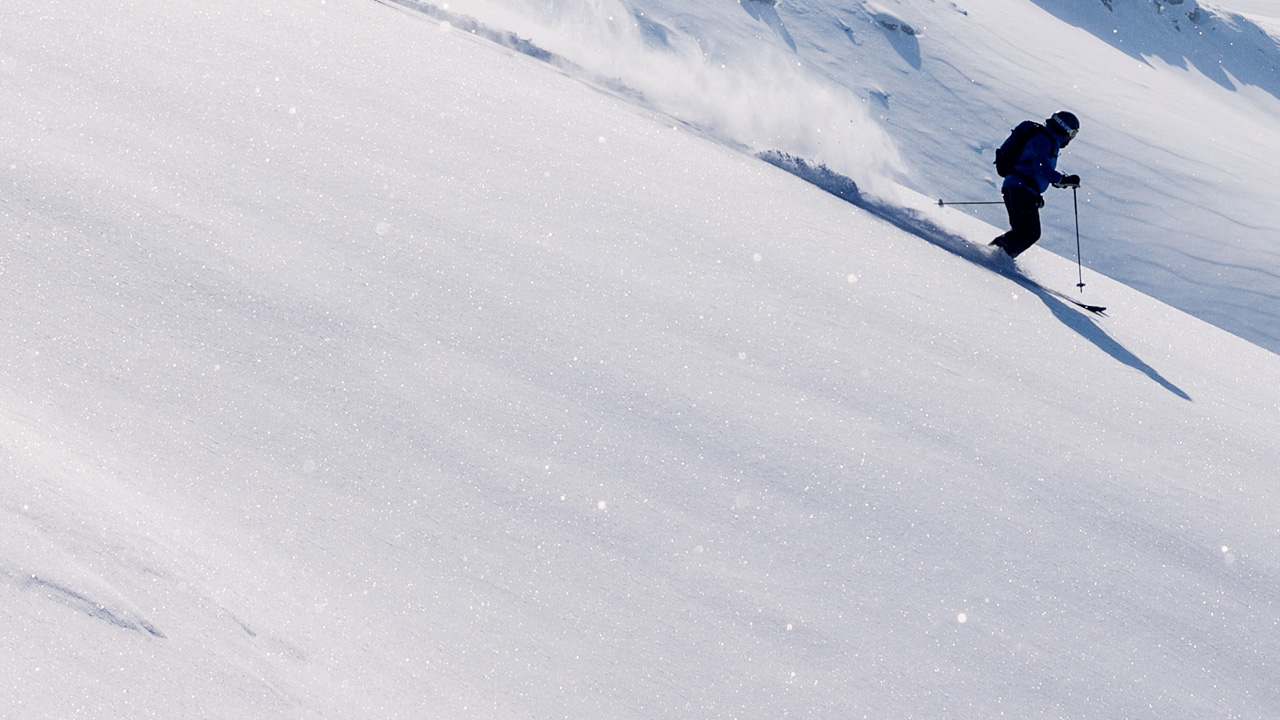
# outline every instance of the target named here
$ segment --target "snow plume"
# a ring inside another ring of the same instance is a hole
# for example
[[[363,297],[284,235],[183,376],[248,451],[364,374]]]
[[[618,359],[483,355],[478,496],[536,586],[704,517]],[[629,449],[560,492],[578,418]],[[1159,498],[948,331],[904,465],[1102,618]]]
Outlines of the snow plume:
[[[867,113],[861,98],[807,68],[793,50],[786,34],[775,44],[757,36],[758,45],[747,52],[720,53],[716,38],[693,37],[676,28],[674,21],[635,9],[619,0],[462,0],[443,7],[474,16],[483,23],[529,37],[532,43],[607,81],[602,83],[612,89],[626,88],[641,97],[647,106],[728,142],[753,151],[776,150],[812,159],[858,180],[864,187],[878,188],[883,178],[901,178],[902,162],[889,135]],[[741,13],[742,22],[757,22],[768,27],[768,13],[777,16],[771,5],[745,0],[756,13]]]

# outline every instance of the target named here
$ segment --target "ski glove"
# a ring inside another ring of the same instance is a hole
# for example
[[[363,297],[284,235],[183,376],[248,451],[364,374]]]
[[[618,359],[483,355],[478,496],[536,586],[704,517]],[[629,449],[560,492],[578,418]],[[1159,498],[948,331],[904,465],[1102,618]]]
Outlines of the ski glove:
[[[1076,188],[1080,187],[1080,177],[1077,175],[1064,175],[1058,182],[1054,183],[1055,187],[1062,188]]]

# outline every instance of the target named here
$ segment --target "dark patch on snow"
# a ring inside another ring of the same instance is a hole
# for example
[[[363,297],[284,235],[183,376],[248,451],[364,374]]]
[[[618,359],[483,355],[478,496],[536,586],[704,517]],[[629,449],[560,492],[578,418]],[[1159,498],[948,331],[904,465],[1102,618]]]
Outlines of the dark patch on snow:
[[[228,613],[228,614],[232,621],[236,623],[249,637],[254,638],[258,637],[258,633],[253,630],[245,623],[235,616]]]
[[[647,46],[662,49],[670,49],[671,31],[665,26],[649,18],[638,10],[634,10],[633,15]]]
[[[57,583],[32,575],[23,583],[27,588],[45,590],[50,598],[66,606],[83,613],[93,618],[123,629],[146,633],[154,637],[163,639],[167,636],[153,625],[142,618],[130,618],[127,613],[117,612],[81,593]]]
[[[882,12],[872,13],[872,19],[881,30],[890,44],[903,60],[915,70],[921,69],[922,65],[921,51],[917,31],[909,24],[892,15]]]
[[[861,45],[852,27],[837,17],[836,22],[837,26],[841,29],[855,46],[859,46]]]

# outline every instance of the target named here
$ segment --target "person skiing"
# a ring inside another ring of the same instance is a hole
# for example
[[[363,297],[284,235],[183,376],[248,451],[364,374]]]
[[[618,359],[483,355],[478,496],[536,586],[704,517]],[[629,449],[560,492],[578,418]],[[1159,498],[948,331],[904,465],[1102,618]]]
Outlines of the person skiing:
[[[1043,126],[1030,121],[1021,124],[997,154],[997,168],[999,173],[1005,176],[1002,193],[1009,218],[1010,230],[994,240],[991,244],[1002,249],[1011,257],[1016,257],[1036,243],[1041,235],[1039,209],[1044,206],[1043,194],[1050,185],[1061,188],[1079,188],[1080,176],[1063,174],[1056,169],[1059,154],[1077,134],[1080,126],[1078,118],[1072,112],[1060,111],[1052,115]]]

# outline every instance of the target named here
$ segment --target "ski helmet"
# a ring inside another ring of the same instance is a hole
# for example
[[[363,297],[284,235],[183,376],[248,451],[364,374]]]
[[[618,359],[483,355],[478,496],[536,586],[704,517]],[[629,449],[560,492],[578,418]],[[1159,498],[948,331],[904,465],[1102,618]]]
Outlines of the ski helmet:
[[[1079,131],[1080,125],[1079,121],[1076,115],[1068,111],[1060,111],[1053,114],[1046,122],[1046,126],[1053,128],[1055,127],[1065,135],[1068,140],[1073,139]]]

